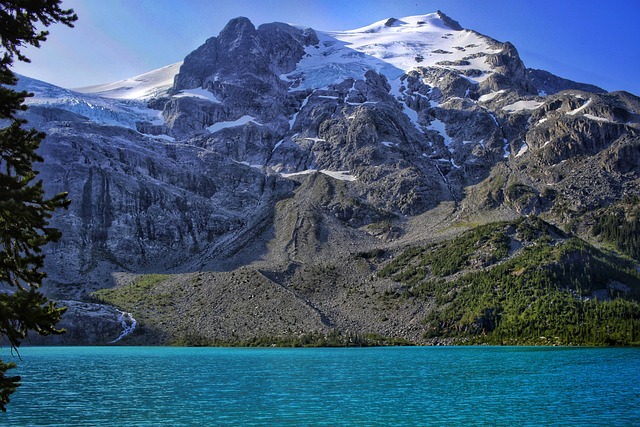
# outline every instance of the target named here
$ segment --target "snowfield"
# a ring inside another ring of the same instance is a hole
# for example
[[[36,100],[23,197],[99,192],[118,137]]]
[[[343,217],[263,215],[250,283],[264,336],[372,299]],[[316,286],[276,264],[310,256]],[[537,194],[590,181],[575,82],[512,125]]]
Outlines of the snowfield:
[[[310,174],[315,172],[319,172],[326,175],[338,180],[347,181],[355,181],[357,178],[348,171],[333,171],[325,170],[309,169],[304,171],[292,173],[282,173],[281,176],[285,178],[288,178],[297,176]]]
[[[112,83],[79,88],[73,89],[77,92],[98,95],[106,98],[136,100],[147,100],[157,96],[166,94],[168,90],[172,87],[175,75],[178,74],[182,62],[178,62],[131,78]]]
[[[543,102],[532,100],[524,100],[522,101],[518,101],[512,104],[503,107],[502,110],[510,113],[514,113],[525,110],[534,110],[540,107],[543,103]]]
[[[485,62],[484,55],[500,52],[490,46],[487,38],[469,30],[454,30],[446,26],[436,13],[395,19],[383,20],[362,28],[348,31],[339,31],[317,32],[320,41],[319,46],[308,46],[305,55],[294,72],[281,76],[284,81],[293,83],[291,90],[321,89],[349,78],[362,79],[367,70],[372,69],[386,76],[389,81],[394,81],[413,68],[433,66],[460,70],[477,69],[484,72],[491,70]],[[479,82],[486,78],[486,72],[477,77],[471,78],[472,81]]]

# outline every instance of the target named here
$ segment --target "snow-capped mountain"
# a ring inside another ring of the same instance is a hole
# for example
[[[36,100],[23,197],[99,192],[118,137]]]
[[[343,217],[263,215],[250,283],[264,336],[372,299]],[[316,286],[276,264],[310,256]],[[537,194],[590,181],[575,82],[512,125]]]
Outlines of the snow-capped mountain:
[[[79,299],[95,289],[113,286],[125,273],[226,271],[251,278],[246,283],[226,276],[241,294],[260,281],[287,291],[288,304],[308,318],[347,329],[356,323],[388,335],[395,328],[413,339],[420,333],[407,312],[385,325],[339,304],[332,305],[332,271],[340,271],[364,287],[364,277],[383,288],[363,253],[392,253],[400,247],[446,237],[463,225],[538,213],[559,223],[589,220],[587,214],[638,192],[640,167],[640,99],[628,93],[608,93],[594,86],[568,81],[544,71],[527,69],[514,46],[463,28],[441,12],[425,15],[383,20],[353,31],[325,32],[278,23],[255,26],[246,18],[237,18],[180,62],[124,81],[71,91],[23,77],[19,86],[34,93],[26,118],[48,134],[41,148],[45,160],[40,172],[50,192],[69,191],[73,203],[68,211],[56,213],[55,224],[65,235],[47,254],[50,294],[69,299]],[[320,301],[288,285],[301,277],[316,284]],[[232,330],[250,333],[235,323],[210,331],[210,335],[229,338]],[[290,327],[281,317],[268,327]]]

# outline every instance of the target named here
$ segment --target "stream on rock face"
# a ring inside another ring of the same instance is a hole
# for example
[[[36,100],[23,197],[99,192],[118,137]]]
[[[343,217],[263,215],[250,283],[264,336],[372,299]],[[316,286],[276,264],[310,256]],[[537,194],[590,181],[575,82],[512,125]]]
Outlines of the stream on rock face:
[[[135,330],[137,323],[136,319],[129,313],[122,311],[118,310],[120,314],[118,317],[118,319],[121,323],[123,329],[121,333],[115,340],[111,341],[111,343],[117,342],[127,336]]]

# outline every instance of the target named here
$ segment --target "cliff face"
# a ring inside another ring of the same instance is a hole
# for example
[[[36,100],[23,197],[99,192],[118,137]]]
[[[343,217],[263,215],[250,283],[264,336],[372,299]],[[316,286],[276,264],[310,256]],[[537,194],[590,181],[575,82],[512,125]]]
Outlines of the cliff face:
[[[377,278],[377,268],[400,247],[442,239],[454,234],[457,225],[536,213],[560,224],[574,221],[602,206],[638,193],[640,166],[640,99],[628,93],[609,93],[524,67],[515,46],[466,30],[442,13],[384,21],[350,32],[323,33],[276,23],[255,27],[248,19],[239,17],[185,58],[170,86],[166,74],[178,66],[157,71],[164,84],[140,89],[141,98],[132,97],[128,86],[91,87],[90,94],[73,92],[24,78],[20,85],[36,94],[26,115],[31,125],[48,133],[40,151],[45,159],[40,174],[50,192],[69,191],[72,205],[52,220],[65,237],[47,249],[47,290],[52,297],[67,300],[86,300],[93,291],[122,284],[114,273],[176,273],[261,271],[259,280],[252,275],[223,292],[242,296],[258,280],[301,303],[300,310],[318,313],[318,328],[365,329],[394,336],[394,328],[385,327],[365,303],[370,296],[402,285]],[[380,316],[419,324],[419,313],[430,305],[408,305]],[[362,310],[368,314],[339,322],[331,320],[332,306],[340,313]],[[329,267],[339,269],[343,288],[338,289]],[[276,329],[288,330],[292,320],[281,316]],[[226,327],[206,338],[233,337]],[[151,72],[144,79],[131,81],[153,81]],[[213,274],[211,284],[223,280]],[[302,283],[314,283],[313,292]]]
[[[35,107],[29,112],[33,117],[40,112],[48,116],[42,128],[48,135],[40,153],[48,160],[39,173],[51,192],[69,191],[72,203],[69,209],[58,214],[52,223],[66,235],[63,240],[49,248],[48,262],[49,281],[61,284],[60,292],[75,297],[104,286],[113,271],[119,269],[136,271],[156,268],[161,265],[166,269],[206,262],[208,253],[219,252],[222,259],[233,247],[233,243],[271,214],[275,202],[289,193],[293,186],[291,182],[273,175],[268,176],[253,168],[233,161],[208,150],[184,144],[162,142],[121,127],[101,126],[80,117],[61,112],[64,122],[56,121],[56,112]]]

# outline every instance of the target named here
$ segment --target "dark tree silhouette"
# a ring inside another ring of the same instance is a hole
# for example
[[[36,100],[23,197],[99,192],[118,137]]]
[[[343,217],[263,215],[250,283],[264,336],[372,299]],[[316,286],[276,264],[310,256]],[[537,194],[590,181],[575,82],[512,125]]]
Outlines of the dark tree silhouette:
[[[0,119],[0,148],[0,339],[15,351],[30,330],[42,335],[62,333],[55,326],[65,309],[50,302],[38,289],[46,275],[42,270],[44,261],[43,246],[60,238],[59,230],[49,227],[49,220],[55,209],[68,206],[67,193],[61,193],[47,199],[41,181],[36,181],[37,172],[33,168],[33,163],[44,160],[35,152],[45,135],[33,129],[23,129],[26,121],[18,116],[19,112],[26,110],[25,98],[32,95],[26,92],[13,90],[18,79],[10,69],[15,59],[30,62],[20,49],[26,46],[39,47],[47,38],[48,32],[37,28],[46,27],[58,22],[71,27],[77,18],[73,10],[65,10],[60,7],[61,0],[0,0]],[[0,360],[0,410],[5,411],[10,396],[19,385],[20,377],[6,375],[8,370],[15,367],[15,363],[6,363]]]

